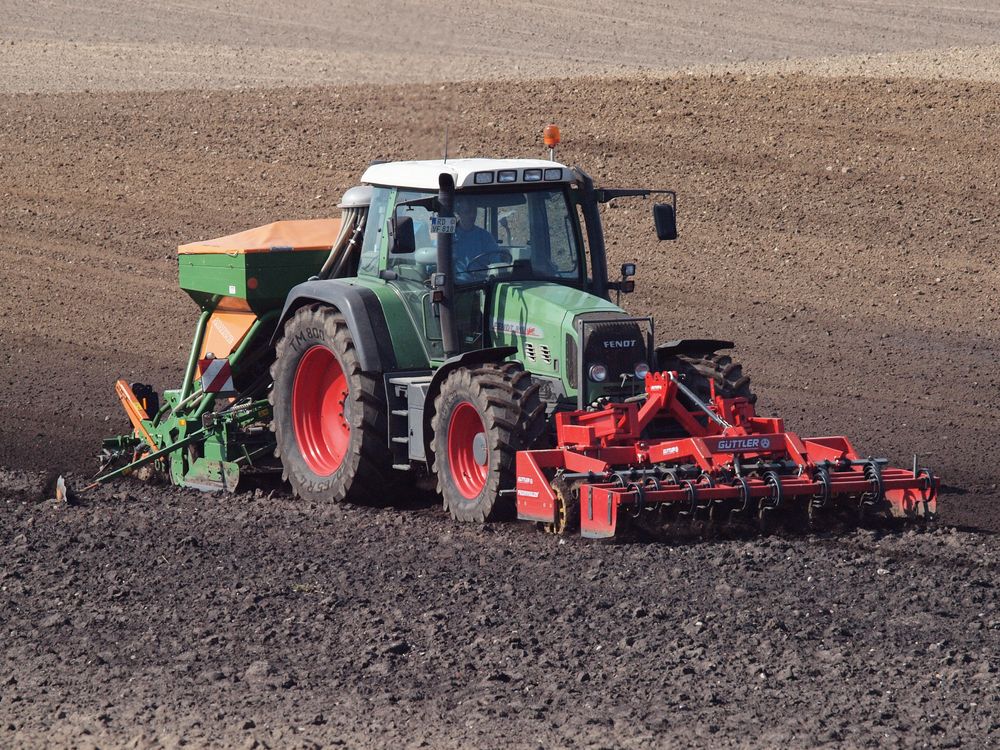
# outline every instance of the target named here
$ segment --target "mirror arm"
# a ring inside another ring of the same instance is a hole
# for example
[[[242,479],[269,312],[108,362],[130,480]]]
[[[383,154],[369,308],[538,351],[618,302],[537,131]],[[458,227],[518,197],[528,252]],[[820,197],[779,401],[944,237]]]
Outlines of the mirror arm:
[[[676,191],[663,189],[617,189],[603,188],[595,190],[595,192],[598,202],[605,203],[616,198],[627,197],[648,197],[653,194],[666,195],[670,196],[672,204],[676,205]]]

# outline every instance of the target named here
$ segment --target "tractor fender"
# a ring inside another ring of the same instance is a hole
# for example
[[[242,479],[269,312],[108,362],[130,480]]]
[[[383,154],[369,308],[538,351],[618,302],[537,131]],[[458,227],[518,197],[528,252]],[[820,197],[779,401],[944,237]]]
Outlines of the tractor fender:
[[[320,303],[337,309],[344,317],[351,333],[361,369],[367,372],[382,372],[395,370],[397,364],[383,307],[375,292],[365,287],[351,284],[341,279],[308,280],[295,286],[290,290],[271,341],[272,346],[282,332],[285,321],[299,308],[310,303]]]
[[[736,346],[732,341],[712,339],[681,339],[665,342],[656,346],[655,351],[657,361],[666,356],[676,354],[700,355],[713,353],[721,349],[731,349]]]
[[[502,361],[517,352],[517,348],[512,346],[494,347],[471,351],[460,354],[446,360],[434,373],[427,391],[423,411],[423,439],[425,454],[429,463],[431,454],[432,432],[431,423],[434,412],[434,403],[444,381],[452,371],[464,367],[474,367],[482,364]]]

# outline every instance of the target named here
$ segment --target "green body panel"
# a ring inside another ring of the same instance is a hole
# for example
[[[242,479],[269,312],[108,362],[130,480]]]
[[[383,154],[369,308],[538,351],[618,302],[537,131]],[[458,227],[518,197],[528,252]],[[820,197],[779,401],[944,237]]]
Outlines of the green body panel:
[[[415,320],[403,298],[407,291],[383,280],[369,276],[358,277],[341,279],[346,283],[371,289],[377,296],[383,309],[397,363],[397,370],[413,370],[428,369],[434,352],[440,352],[440,328],[433,339],[424,335],[424,326],[422,320]],[[429,300],[427,307],[430,312]]]
[[[213,296],[228,296],[247,300],[252,310],[258,314],[281,307],[289,290],[318,272],[329,254],[329,250],[272,251],[267,252],[184,254],[178,256],[180,285],[202,309],[213,306]],[[250,288],[253,282],[247,283],[252,279],[256,280],[256,288]]]
[[[567,336],[576,341],[578,337],[573,321],[580,313],[605,313],[610,316],[626,314],[620,307],[602,298],[574,288],[550,282],[512,282],[498,284],[493,297],[493,308],[489,325],[496,346],[515,346],[519,349],[516,357],[531,373],[560,379],[567,396],[576,396],[576,389],[570,384],[567,363]]]
[[[184,476],[182,485],[204,491],[221,490],[234,493],[238,485],[240,476],[240,465],[233,462],[225,462],[203,458],[199,458],[192,462]]]

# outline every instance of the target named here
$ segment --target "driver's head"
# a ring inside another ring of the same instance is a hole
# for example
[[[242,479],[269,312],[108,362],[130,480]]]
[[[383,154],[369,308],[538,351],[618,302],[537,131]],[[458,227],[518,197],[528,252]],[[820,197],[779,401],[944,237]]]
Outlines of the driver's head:
[[[455,213],[461,225],[466,228],[469,228],[475,224],[478,209],[475,203],[467,198],[458,198],[455,203]]]

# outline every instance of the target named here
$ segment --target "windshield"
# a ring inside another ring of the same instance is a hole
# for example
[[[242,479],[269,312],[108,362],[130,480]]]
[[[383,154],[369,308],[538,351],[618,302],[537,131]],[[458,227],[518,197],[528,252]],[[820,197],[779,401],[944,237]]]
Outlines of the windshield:
[[[502,193],[458,193],[455,200],[456,229],[453,238],[454,275],[456,284],[475,284],[494,279],[579,281],[582,274],[575,216],[562,187]],[[397,226],[413,232],[413,251],[390,254],[390,265],[414,265],[428,275],[436,269],[436,235],[432,230],[432,199],[434,194],[401,190],[398,198],[395,219]]]

